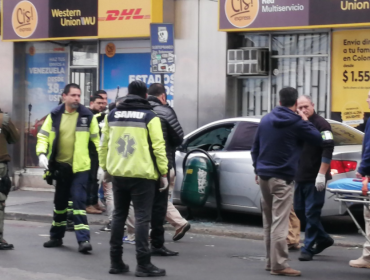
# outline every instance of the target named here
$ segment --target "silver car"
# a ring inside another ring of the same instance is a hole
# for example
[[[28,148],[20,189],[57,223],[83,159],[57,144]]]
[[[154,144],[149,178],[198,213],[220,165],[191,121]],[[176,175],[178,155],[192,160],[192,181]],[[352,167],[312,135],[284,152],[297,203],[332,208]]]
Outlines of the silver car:
[[[176,153],[176,171],[177,177],[173,197],[174,204],[181,204],[180,195],[183,178],[183,161],[187,152],[193,149],[198,148],[208,151],[218,166],[218,170],[220,186],[222,209],[248,213],[261,213],[261,206],[260,202],[261,196],[260,188],[255,182],[255,176],[250,152],[253,142],[254,136],[260,121],[260,117],[239,117],[237,118],[225,119],[208,124],[192,132],[185,136],[183,144],[179,147]],[[344,178],[354,178],[356,170],[360,163],[363,137],[363,133],[347,125],[331,120],[327,120],[331,125],[334,137],[335,147],[331,165],[332,181]],[[342,205],[334,201],[334,196],[327,192],[325,204],[322,213],[323,216],[344,214],[346,210]],[[213,189],[204,207],[216,208],[216,203]],[[194,153],[188,157],[201,156],[201,153]],[[278,142],[274,148],[279,149]]]

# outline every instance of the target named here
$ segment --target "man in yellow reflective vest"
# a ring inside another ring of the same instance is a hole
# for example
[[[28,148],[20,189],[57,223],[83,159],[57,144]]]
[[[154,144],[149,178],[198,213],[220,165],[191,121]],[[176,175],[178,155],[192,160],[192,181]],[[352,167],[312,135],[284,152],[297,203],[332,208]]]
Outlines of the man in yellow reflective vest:
[[[53,109],[46,119],[41,129],[37,135],[37,141],[36,152],[39,157],[39,165],[47,170],[46,175],[46,179],[51,185],[54,180],[56,181],[56,188],[54,202],[55,206],[52,226],[50,232],[50,240],[43,244],[45,248],[57,247],[62,246],[63,242],[62,240],[66,230],[66,221],[68,202],[69,197],[72,197],[73,205],[74,227],[79,247],[79,252],[84,253],[93,250],[90,241],[90,231],[86,214],[86,188],[88,181],[90,166],[89,148],[88,146],[90,139],[95,145],[94,149],[98,150],[99,142],[99,127],[96,119],[89,109],[80,104],[81,90],[77,84],[68,84],[65,88],[62,95],[64,103]]]
[[[136,219],[135,224],[137,269],[135,274],[139,277],[158,276],[164,276],[167,272],[151,264],[151,252],[149,248],[148,239],[149,224],[151,220],[152,208],[156,187],[160,193],[168,188],[167,174],[168,170],[168,161],[166,156],[165,143],[160,120],[152,110],[152,107],[146,99],[147,95],[147,85],[141,81],[133,81],[128,87],[128,95],[118,103],[116,109],[112,110],[105,119],[105,124],[102,130],[102,135],[100,144],[99,163],[102,169],[112,176],[114,199],[114,210],[111,233],[110,246],[111,269],[108,273],[115,274],[126,272],[130,269],[122,260],[122,243],[125,222],[128,215],[129,207],[132,199]],[[157,184],[158,180],[162,184]]]

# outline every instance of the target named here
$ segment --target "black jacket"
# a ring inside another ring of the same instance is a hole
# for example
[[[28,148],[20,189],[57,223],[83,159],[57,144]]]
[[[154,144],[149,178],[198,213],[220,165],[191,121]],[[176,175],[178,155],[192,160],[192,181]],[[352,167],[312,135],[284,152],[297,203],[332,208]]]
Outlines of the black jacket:
[[[149,96],[148,99],[149,102],[152,106],[155,113],[157,114],[161,121],[163,134],[166,144],[166,151],[169,164],[168,163],[168,168],[170,169],[175,166],[175,157],[176,147],[182,144],[184,135],[181,125],[178,121],[177,116],[174,110],[168,105],[163,105],[160,100],[153,96]]]
[[[315,182],[318,173],[322,162],[330,163],[332,156],[334,148],[334,141],[332,136],[332,132],[330,124],[322,117],[315,113],[308,120],[319,130],[323,137],[323,141],[321,146],[313,146],[306,142],[304,144],[300,159],[299,161],[297,173],[295,178],[296,182]],[[331,172],[330,174],[330,167],[326,175],[326,179],[328,180],[332,179]],[[326,136],[327,133],[330,136]]]

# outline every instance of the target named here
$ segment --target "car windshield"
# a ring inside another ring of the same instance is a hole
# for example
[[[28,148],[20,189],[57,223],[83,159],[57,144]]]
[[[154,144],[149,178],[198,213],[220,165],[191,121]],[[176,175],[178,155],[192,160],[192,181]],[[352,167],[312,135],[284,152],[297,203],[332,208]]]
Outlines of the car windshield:
[[[343,124],[339,123],[331,123],[332,133],[333,131],[334,142],[335,146],[354,145],[362,145],[363,139],[363,133],[353,128]]]

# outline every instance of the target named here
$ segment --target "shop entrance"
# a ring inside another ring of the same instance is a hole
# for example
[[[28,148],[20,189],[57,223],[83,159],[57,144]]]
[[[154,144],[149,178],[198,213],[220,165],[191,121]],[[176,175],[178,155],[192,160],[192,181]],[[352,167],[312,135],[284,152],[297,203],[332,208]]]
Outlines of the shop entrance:
[[[98,80],[98,69],[99,65],[98,46],[98,42],[94,41],[95,42],[78,42],[71,45],[70,78],[70,82],[75,83],[79,85],[81,89],[81,103],[86,106],[89,106],[90,97],[98,88],[99,81]]]
[[[95,68],[80,68],[76,69],[71,69],[70,75],[71,73],[70,81],[79,85],[80,85],[81,91],[81,103],[85,105],[85,106],[89,105],[90,100],[90,96],[97,90],[97,69]]]

